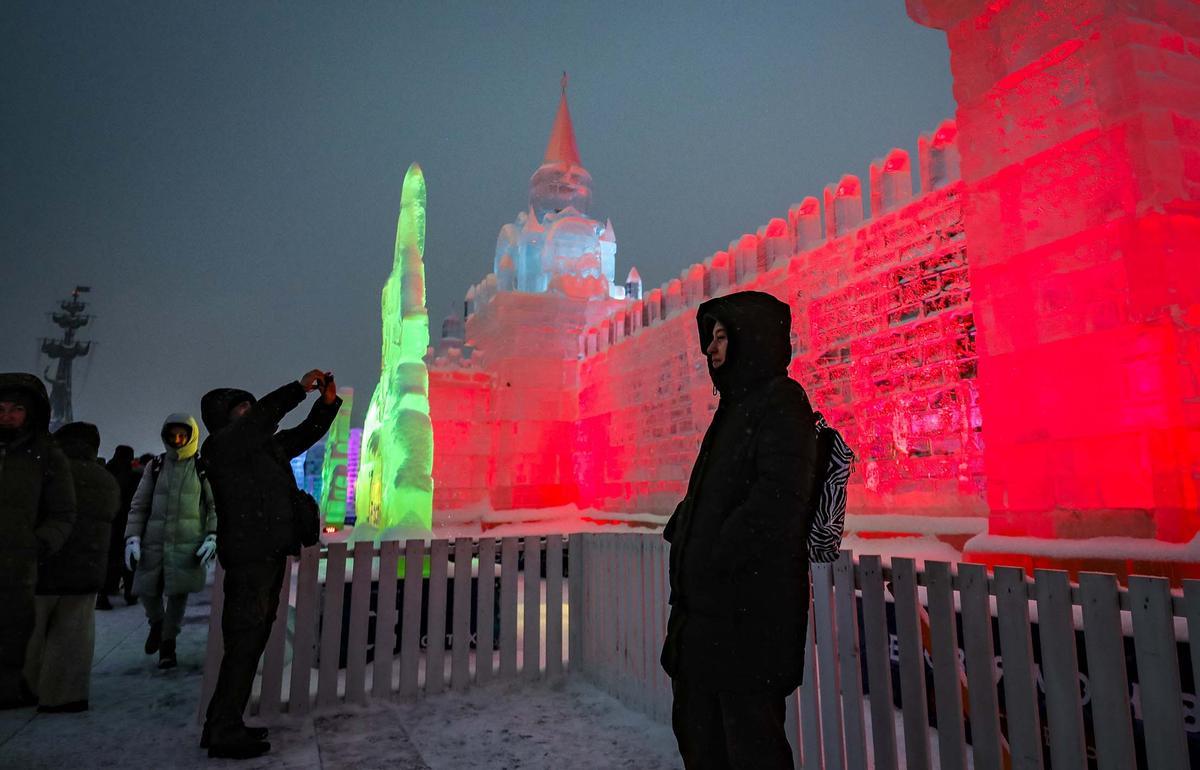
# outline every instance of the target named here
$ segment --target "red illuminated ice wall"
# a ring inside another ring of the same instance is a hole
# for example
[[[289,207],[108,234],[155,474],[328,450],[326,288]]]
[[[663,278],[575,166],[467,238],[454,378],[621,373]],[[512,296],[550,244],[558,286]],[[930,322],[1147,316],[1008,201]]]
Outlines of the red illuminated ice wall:
[[[921,138],[920,196],[913,198],[913,170],[906,152],[896,150],[871,166],[869,192],[874,218],[864,219],[863,186],[851,175],[826,189],[823,204],[812,196],[785,213],[637,301],[589,302],[551,295],[497,291],[491,278],[472,291],[467,337],[476,349],[474,357],[446,356],[431,365],[431,408],[435,432],[435,508],[461,507],[486,500],[499,509],[571,504],[608,510],[669,513],[680,496],[716,402],[696,335],[695,308],[706,299],[741,288],[768,291],[794,306],[795,376],[805,384],[815,404],[844,431],[862,457],[851,486],[851,505],[858,513],[916,513],[933,516],[985,516],[982,447],[975,389],[974,329],[969,296],[954,123],[948,120],[934,135]]]
[[[988,518],[988,538],[1132,536],[1180,543],[1196,535],[1200,505],[1200,77],[1200,4],[1180,1],[908,0],[911,17],[948,33],[958,115],[921,141],[917,170],[898,149],[871,166],[866,185],[850,175],[660,287],[638,301],[589,303],[555,296],[497,292],[494,276],[472,290],[467,338],[478,354],[430,369],[438,507],[489,501],[496,508],[577,504],[605,509],[668,512],[678,499],[715,402],[696,340],[693,309],[706,298],[738,289],[764,290],[790,302],[794,317],[794,375],[854,446],[860,458],[851,486],[851,512]],[[863,195],[869,196],[871,217],[864,220]]]
[[[970,279],[978,327],[980,404],[987,445],[985,464],[991,534],[1068,538],[1117,534],[1183,542],[1196,535],[1200,482],[1200,153],[1200,5],[1194,2],[1086,0],[908,0],[909,13],[917,22],[946,31],[950,47],[970,247]]]
[[[812,197],[698,265],[587,331],[580,371],[578,474],[583,504],[600,508],[669,512],[681,496],[701,438],[717,403],[696,334],[695,309],[705,299],[735,290],[758,289],[788,301],[793,309],[793,375],[805,385],[815,406],[844,431],[861,458],[851,484],[851,506],[855,513],[918,513],[931,516],[985,516],[982,447],[975,389],[974,326],[966,273],[966,239],[962,223],[960,186],[950,178],[957,168],[953,122],[922,143],[927,191],[914,200],[908,155],[899,149],[871,168],[874,218],[864,221],[861,183],[850,175],[825,190],[825,209]]]

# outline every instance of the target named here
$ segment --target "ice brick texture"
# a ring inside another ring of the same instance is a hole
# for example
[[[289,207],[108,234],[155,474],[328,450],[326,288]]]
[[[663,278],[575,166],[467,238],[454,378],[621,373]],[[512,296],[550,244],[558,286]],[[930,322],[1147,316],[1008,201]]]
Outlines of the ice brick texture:
[[[980,405],[987,443],[985,465],[991,534],[1067,538],[1116,534],[1185,542],[1196,534],[1200,475],[1200,271],[1200,4],[1163,0],[986,3],[981,0],[909,0],[910,15],[919,22],[946,31],[951,57],[971,258],[970,278],[978,329]]]
[[[686,474],[715,403],[696,341],[693,309],[705,298],[741,289],[765,290],[789,302],[794,312],[795,354],[792,372],[860,454],[851,486],[851,511],[988,517],[990,535],[1072,538],[1119,535],[1182,543],[1196,536],[1200,520],[1200,156],[1200,5],[1180,1],[908,0],[912,19],[947,32],[957,107],[956,117],[920,141],[917,169],[899,149],[871,165],[866,185],[850,174],[638,300],[586,303],[537,311],[489,277],[471,290],[467,342],[486,355],[459,365],[489,379],[487,417],[437,446],[436,477],[478,479],[456,445],[491,446],[488,480],[478,482],[496,505],[551,505],[569,501],[611,510],[668,511],[684,490]],[[496,351],[518,340],[540,340],[528,359]],[[449,397],[433,416],[436,430],[458,410]],[[519,380],[530,384],[528,393],[511,393]]]

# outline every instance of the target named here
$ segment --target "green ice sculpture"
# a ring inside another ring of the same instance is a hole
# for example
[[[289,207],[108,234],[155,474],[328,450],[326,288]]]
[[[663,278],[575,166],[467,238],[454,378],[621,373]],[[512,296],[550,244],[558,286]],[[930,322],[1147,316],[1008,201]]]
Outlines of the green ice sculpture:
[[[388,539],[426,537],[432,535],[433,459],[433,436],[429,413],[428,374],[424,360],[429,344],[429,323],[425,300],[423,255],[425,242],[426,186],[420,166],[413,162],[405,176],[397,225],[393,268],[382,292],[383,345],[380,377],[367,411],[362,440],[360,467],[356,485],[356,538]]]
[[[353,390],[349,388],[338,388],[338,394],[342,399],[342,405],[326,437],[322,470],[322,481],[319,504],[325,526],[330,526],[340,529],[344,526],[346,516],[348,447],[351,415],[353,408]]]

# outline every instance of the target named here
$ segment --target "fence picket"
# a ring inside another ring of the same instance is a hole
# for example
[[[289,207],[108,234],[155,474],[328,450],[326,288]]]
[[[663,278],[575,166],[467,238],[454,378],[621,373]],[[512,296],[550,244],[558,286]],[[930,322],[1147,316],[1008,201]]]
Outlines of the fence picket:
[[[1194,684],[1200,681],[1200,580],[1183,580],[1183,587],[1186,619],[1188,631],[1190,659]]]
[[[670,611],[670,545],[663,540],[659,540],[659,557],[658,578],[663,591],[663,598],[659,618],[659,639],[657,647],[661,661],[661,651],[665,644]],[[670,678],[660,664],[657,668],[662,696],[662,704],[663,721],[669,724],[673,702],[673,695]]]
[[[326,550],[326,575],[319,647],[319,667],[317,705],[322,707],[334,705],[339,701],[338,680],[343,605],[345,586],[347,544],[343,543],[331,543]]]
[[[500,617],[500,665],[499,674],[503,677],[514,677],[517,673],[517,596],[519,539],[514,537],[506,537],[501,542]]]
[[[826,770],[843,770],[845,763],[843,744],[842,707],[839,696],[839,683],[837,661],[839,630],[834,627],[832,569],[830,564],[813,564],[811,570],[814,619],[816,626],[816,638],[818,677],[824,761]]]
[[[662,721],[662,668],[659,664],[659,652],[662,648],[662,643],[659,637],[659,619],[662,615],[662,605],[667,599],[662,595],[661,568],[662,551],[659,540],[650,536],[646,541],[646,568],[642,574],[642,581],[646,586],[646,656],[646,712],[657,720]]]
[[[278,607],[264,654],[258,714],[266,718],[270,718],[282,713],[282,689],[286,652],[286,641],[291,590],[291,575],[294,561],[290,556],[284,563],[282,580]]]
[[[562,677],[563,669],[563,540],[561,535],[553,534],[547,537],[546,556],[546,649],[545,674],[547,679],[552,680]]]
[[[803,739],[804,770],[823,770],[822,747],[821,704],[819,698],[818,666],[816,661],[817,653],[815,622],[813,612],[813,602],[810,597],[808,616],[810,620],[806,633],[805,668],[800,693],[801,731]]]
[[[540,659],[541,647],[541,551],[540,538],[536,536],[526,536],[524,543],[524,614],[522,672],[527,679],[535,680],[541,677],[541,663]]]
[[[1188,752],[1184,728],[1178,658],[1174,636],[1172,602],[1169,583],[1165,579],[1131,575],[1128,586],[1133,622],[1135,651],[1146,746],[1146,756],[1150,770],[1185,770],[1188,765]]]
[[[375,631],[373,648],[374,658],[372,666],[372,696],[378,699],[390,697],[393,692],[392,685],[397,613],[396,600],[400,541],[388,540],[380,543],[379,570]]]
[[[311,707],[312,664],[315,640],[318,597],[318,568],[321,557],[319,545],[302,550],[298,572],[295,627],[293,637],[293,652],[288,699],[288,715],[307,715]]]
[[[881,560],[878,555],[862,555],[859,560],[858,571],[863,600],[864,641],[866,648],[868,687],[870,698],[872,743],[874,766],[878,770],[897,770],[898,764],[893,705],[889,634],[887,629],[883,574]]]
[[[441,693],[445,688],[445,660],[446,638],[447,587],[449,543],[444,538],[431,541],[430,554],[430,570],[428,600],[426,611],[427,639],[425,661],[425,693],[430,694]]]
[[[616,615],[614,607],[617,592],[613,566],[614,552],[613,539],[601,537],[598,541],[601,567],[598,588],[603,604],[599,631],[601,644],[599,665],[598,669],[605,688],[608,692],[616,692],[614,684],[615,678],[612,671],[616,657],[615,651],[616,637]]]
[[[940,765],[940,770],[963,770],[967,767],[961,677],[958,659],[958,645],[952,581],[949,563],[927,561],[925,567],[936,717]]]
[[[914,560],[910,558],[893,558],[892,563],[893,584],[891,589],[895,600],[896,627],[899,647],[901,698],[907,770],[929,770],[931,750],[928,729],[928,708],[920,613]]]
[[[1008,733],[1013,770],[1041,770],[1043,766],[1041,730],[1037,699],[1030,627],[1028,595],[1024,570],[1016,567],[995,567],[995,589],[1003,666],[1003,677]]]
[[[629,685],[636,690],[632,702],[636,703],[638,710],[646,710],[647,677],[648,669],[646,665],[646,609],[647,605],[646,586],[646,578],[643,568],[646,563],[644,544],[644,537],[626,537],[626,546],[629,550],[632,561],[630,565],[629,576],[632,587],[629,597],[631,621],[630,632],[630,661],[632,665],[632,674]]]
[[[567,623],[568,649],[565,669],[569,674],[582,669],[585,625],[584,620],[586,613],[584,602],[584,579],[583,536],[579,534],[572,534],[568,536],[566,556],[567,590]]]
[[[1078,673],[1075,630],[1072,615],[1072,600],[1068,574],[1064,571],[1039,569],[1035,573],[1035,593],[1037,600],[1041,657],[1041,671],[1044,683],[1047,727],[1050,747],[1051,766],[1056,770],[1085,770],[1086,752]]]
[[[473,547],[469,538],[459,537],[455,539],[454,554],[452,644],[451,688],[455,690],[465,690],[470,681],[470,636],[472,573],[472,557]]]
[[[355,543],[353,551],[354,566],[352,571],[350,622],[347,644],[346,690],[345,695],[347,702],[365,704],[367,700],[365,679],[369,616],[374,550],[373,543],[365,541]]]
[[[972,738],[972,756],[976,770],[1002,770],[1005,766],[1003,755],[995,674],[995,662],[992,619],[990,608],[987,569],[983,564],[958,564],[959,591],[963,630],[963,646],[968,684],[968,698]]]
[[[495,668],[495,588],[496,544],[494,538],[483,538],[479,540],[477,580],[478,588],[475,678],[476,684],[483,684],[493,679]]]
[[[424,579],[424,562],[425,544],[423,540],[409,539],[405,545],[405,568],[400,631],[401,635],[400,652],[399,695],[403,697],[413,697],[418,693],[420,654],[420,629],[422,609],[422,591]]]
[[[204,668],[201,687],[201,692],[196,715],[197,722],[204,723],[207,707],[216,683],[220,662],[223,656],[223,640],[221,632],[221,618],[224,598],[223,585],[224,571],[218,562],[214,570],[213,584],[210,602],[210,615],[208,626]]]
[[[629,556],[624,547],[625,543],[621,540],[613,540],[613,583],[616,588],[613,592],[613,608],[616,612],[617,624],[616,655],[612,672],[614,685],[616,685],[618,694],[628,702],[629,696],[629,647],[627,638],[629,631],[629,622],[625,614],[629,612]]]
[[[868,764],[866,741],[865,710],[863,700],[862,670],[853,556],[849,551],[842,551],[833,568],[834,578],[835,621],[837,630],[839,674],[840,678],[847,767],[853,769],[866,768]]]
[[[1098,770],[1125,770],[1136,767],[1136,760],[1124,641],[1116,575],[1081,572],[1079,578],[1084,629],[1085,652],[1091,677],[1092,714]]]

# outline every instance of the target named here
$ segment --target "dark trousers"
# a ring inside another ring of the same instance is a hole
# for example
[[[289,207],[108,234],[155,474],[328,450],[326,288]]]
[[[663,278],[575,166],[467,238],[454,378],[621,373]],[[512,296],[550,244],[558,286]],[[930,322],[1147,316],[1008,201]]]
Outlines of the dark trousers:
[[[785,730],[786,696],[765,692],[749,694],[713,691],[689,681],[673,679],[672,726],[686,770],[793,770],[792,752]]]
[[[3,609],[3,620],[0,624],[0,703],[15,703],[22,695],[23,670],[28,642],[35,624],[35,593],[33,585],[0,586],[0,605]]]
[[[224,651],[215,688],[207,710],[207,724],[215,740],[235,735],[243,724],[243,715],[250,696],[259,660],[266,646],[277,611],[285,561],[281,559],[261,563],[227,568],[224,575],[224,604],[222,612],[222,635]]]

